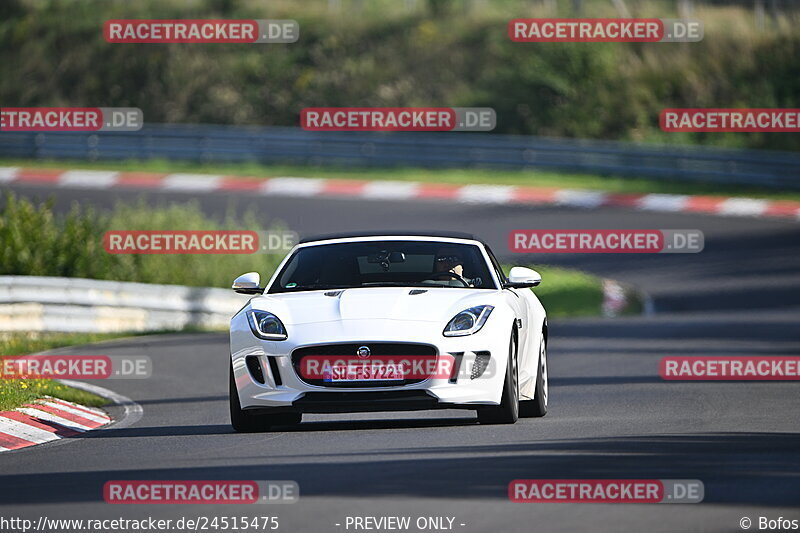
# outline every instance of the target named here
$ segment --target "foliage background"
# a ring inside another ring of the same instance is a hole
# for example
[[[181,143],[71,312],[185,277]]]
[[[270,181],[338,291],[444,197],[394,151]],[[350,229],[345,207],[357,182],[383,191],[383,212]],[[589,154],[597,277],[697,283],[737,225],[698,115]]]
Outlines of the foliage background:
[[[427,1],[355,0],[272,1],[254,0],[3,0],[0,4],[0,104],[19,106],[129,106],[143,108],[147,122],[273,125],[297,125],[301,109],[308,106],[490,106],[499,114],[496,132],[668,143],[688,143],[793,150],[800,148],[800,136],[787,134],[663,134],[658,127],[658,113],[667,107],[800,107],[800,37],[796,10],[769,11],[763,21],[752,10],[753,2],[625,0],[631,16],[679,18],[682,6],[695,6],[690,15],[705,22],[705,39],[699,43],[512,43],[505,32],[509,19],[519,17],[619,16],[610,0],[431,0]],[[123,45],[106,43],[102,36],[103,21],[114,18],[216,18],[293,18],[301,23],[301,42],[284,45]]]

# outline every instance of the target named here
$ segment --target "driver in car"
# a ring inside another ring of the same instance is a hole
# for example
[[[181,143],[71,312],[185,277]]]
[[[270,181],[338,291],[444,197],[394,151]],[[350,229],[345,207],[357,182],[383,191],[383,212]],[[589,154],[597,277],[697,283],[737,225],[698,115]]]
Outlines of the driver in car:
[[[480,278],[472,279],[468,279],[464,278],[464,270],[463,261],[458,254],[458,250],[453,249],[444,248],[437,251],[434,261],[434,274],[443,274],[435,277],[438,282],[450,286],[462,287],[466,285],[459,280],[464,280],[468,286],[473,287],[480,284]]]

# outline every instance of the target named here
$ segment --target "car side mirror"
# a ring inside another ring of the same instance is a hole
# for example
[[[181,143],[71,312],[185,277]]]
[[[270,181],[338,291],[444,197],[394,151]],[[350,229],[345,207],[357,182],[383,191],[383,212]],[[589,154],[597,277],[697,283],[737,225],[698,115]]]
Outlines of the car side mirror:
[[[249,272],[237,277],[232,284],[232,288],[236,293],[247,294],[263,294],[264,288],[260,287],[260,275],[256,272]]]
[[[528,288],[537,286],[541,283],[542,279],[540,274],[534,270],[524,267],[519,266],[511,268],[506,285],[506,287],[515,288]]]

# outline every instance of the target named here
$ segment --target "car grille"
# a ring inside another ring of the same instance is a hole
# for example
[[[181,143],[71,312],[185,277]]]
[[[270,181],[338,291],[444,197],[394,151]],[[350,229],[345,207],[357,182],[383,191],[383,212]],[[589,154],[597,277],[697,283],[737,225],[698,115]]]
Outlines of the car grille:
[[[312,379],[304,377],[300,371],[303,359],[310,356],[343,356],[349,358],[355,358],[359,347],[366,346],[372,351],[369,360],[393,359],[404,356],[428,356],[436,359],[437,350],[434,346],[423,344],[401,343],[362,342],[357,343],[330,344],[304,347],[294,350],[291,356],[292,364],[298,378],[305,383],[312,385],[335,388],[384,387],[394,387],[415,384],[423,381],[428,378],[418,378],[402,380],[380,381],[327,382],[322,379]]]

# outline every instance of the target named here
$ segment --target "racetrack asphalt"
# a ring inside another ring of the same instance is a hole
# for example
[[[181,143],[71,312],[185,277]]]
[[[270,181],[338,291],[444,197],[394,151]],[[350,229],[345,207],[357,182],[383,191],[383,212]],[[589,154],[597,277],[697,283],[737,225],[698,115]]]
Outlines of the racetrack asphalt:
[[[551,320],[550,344],[551,408],[544,419],[524,419],[512,426],[479,426],[469,411],[324,415],[307,415],[299,427],[263,434],[236,434],[229,428],[227,410],[227,339],[225,334],[189,334],[144,337],[60,351],[66,353],[151,356],[154,366],[152,379],[108,381],[101,384],[133,399],[144,408],[144,417],[132,426],[95,431],[83,437],[0,455],[0,516],[85,518],[278,515],[282,531],[343,531],[346,515],[453,516],[455,531],[741,531],[739,519],[750,516],[757,530],[758,517],[800,519],[800,382],[663,382],[658,375],[658,361],[665,355],[800,355],[800,226],[797,222],[642,212],[618,208],[583,209],[553,207],[468,205],[428,201],[406,202],[247,196],[240,193],[208,194],[148,193],[149,202],[196,199],[205,211],[221,216],[229,206],[257,208],[266,222],[278,218],[303,235],[365,229],[454,230],[472,232],[488,241],[502,260],[573,266],[640,286],[654,299],[655,315],[631,318]],[[103,483],[117,479],[258,479],[298,481],[301,495],[297,504],[244,506],[110,505],[103,502]],[[701,254],[514,256],[505,244],[511,229],[702,229],[706,248]],[[606,478],[699,479],[706,485],[703,504],[520,504],[507,501],[508,482],[522,478]],[[73,200],[109,209],[116,199],[130,199],[133,192],[61,189],[55,194],[43,187],[11,185],[10,189],[26,197],[56,195],[57,209],[66,209]]]

